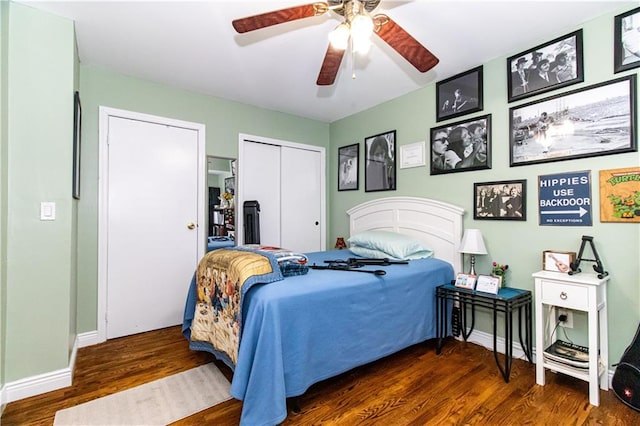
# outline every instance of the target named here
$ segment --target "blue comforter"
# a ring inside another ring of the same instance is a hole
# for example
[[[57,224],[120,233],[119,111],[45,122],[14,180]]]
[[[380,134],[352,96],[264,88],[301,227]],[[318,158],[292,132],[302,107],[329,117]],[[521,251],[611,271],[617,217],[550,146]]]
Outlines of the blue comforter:
[[[183,332],[192,349],[209,351],[235,370],[230,391],[232,396],[243,401],[241,425],[275,425],[287,418],[286,398],[303,394],[312,384],[391,354],[419,342],[436,337],[435,304],[435,286],[452,281],[454,275],[453,268],[449,263],[436,259],[411,260],[408,265],[364,266],[368,269],[384,269],[388,273],[382,277],[365,273],[325,270],[309,270],[308,274],[266,284],[257,284],[246,294],[243,304],[243,327],[237,365],[233,365],[228,357],[215,351],[209,343],[190,341],[190,328],[194,313],[196,297],[195,278],[191,283],[184,313]],[[308,254],[310,264],[324,265],[324,261],[356,256],[346,250],[334,250]]]

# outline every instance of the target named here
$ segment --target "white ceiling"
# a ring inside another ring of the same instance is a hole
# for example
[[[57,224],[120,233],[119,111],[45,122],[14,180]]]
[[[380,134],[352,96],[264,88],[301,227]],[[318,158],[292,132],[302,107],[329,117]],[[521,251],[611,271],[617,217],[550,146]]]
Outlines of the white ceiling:
[[[333,12],[244,34],[236,34],[231,25],[233,19],[313,2],[309,0],[217,1],[16,1],[75,20],[80,61],[84,64],[102,66],[117,72],[192,91],[327,122],[332,122],[477,66],[497,57],[512,55],[573,31],[583,23],[604,13],[637,7],[638,1],[517,1],[425,0],[405,1],[383,0],[374,13],[385,13],[438,57],[441,63],[423,75],[375,35],[369,55],[351,62],[351,55],[346,54],[334,85],[320,88],[315,83],[327,46],[327,35],[340,21],[341,17]],[[351,79],[353,66],[357,78]]]

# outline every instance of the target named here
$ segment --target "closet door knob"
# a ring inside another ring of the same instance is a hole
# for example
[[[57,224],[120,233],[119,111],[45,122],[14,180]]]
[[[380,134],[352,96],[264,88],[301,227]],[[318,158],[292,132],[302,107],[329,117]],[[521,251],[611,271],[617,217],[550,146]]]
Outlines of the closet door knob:
[[[187,226],[187,228],[191,230],[195,228],[197,226],[193,223],[189,223]]]

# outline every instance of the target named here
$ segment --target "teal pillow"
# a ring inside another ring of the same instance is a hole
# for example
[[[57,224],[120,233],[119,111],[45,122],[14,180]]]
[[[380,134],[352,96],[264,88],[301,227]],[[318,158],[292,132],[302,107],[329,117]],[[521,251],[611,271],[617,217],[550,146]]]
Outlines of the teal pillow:
[[[350,237],[347,241],[352,248],[356,246],[360,248],[378,251],[384,253],[386,257],[403,260],[430,257],[434,254],[430,248],[426,247],[420,242],[410,237],[396,233],[387,231],[366,231]],[[369,258],[374,256],[365,256]]]
[[[432,257],[433,252],[429,250],[419,251],[404,258],[397,258],[379,250],[371,249],[359,246],[354,245],[348,248],[352,253],[365,258],[381,259],[398,260],[412,260]]]

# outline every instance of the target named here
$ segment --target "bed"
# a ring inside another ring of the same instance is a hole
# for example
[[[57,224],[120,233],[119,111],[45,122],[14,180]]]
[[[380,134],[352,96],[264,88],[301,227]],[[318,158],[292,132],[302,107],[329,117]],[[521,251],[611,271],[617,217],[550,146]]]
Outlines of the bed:
[[[386,275],[329,270],[309,270],[308,274],[289,277],[266,284],[259,283],[243,294],[241,338],[235,363],[225,352],[218,351],[210,343],[191,339],[191,328],[197,301],[195,274],[191,283],[185,309],[183,332],[192,349],[211,352],[234,371],[230,394],[243,402],[241,425],[276,425],[287,417],[286,398],[302,395],[312,384],[389,355],[417,343],[436,337],[435,310],[435,287],[453,279],[455,271],[461,270],[462,259],[458,247],[461,238],[463,209],[440,201],[413,197],[389,197],[363,203],[349,210],[350,236],[370,231],[388,231],[412,237],[434,251],[434,258],[413,260],[404,265],[384,266]],[[325,252],[307,253],[309,264],[324,265],[325,261],[358,256],[347,250],[330,250]]]

